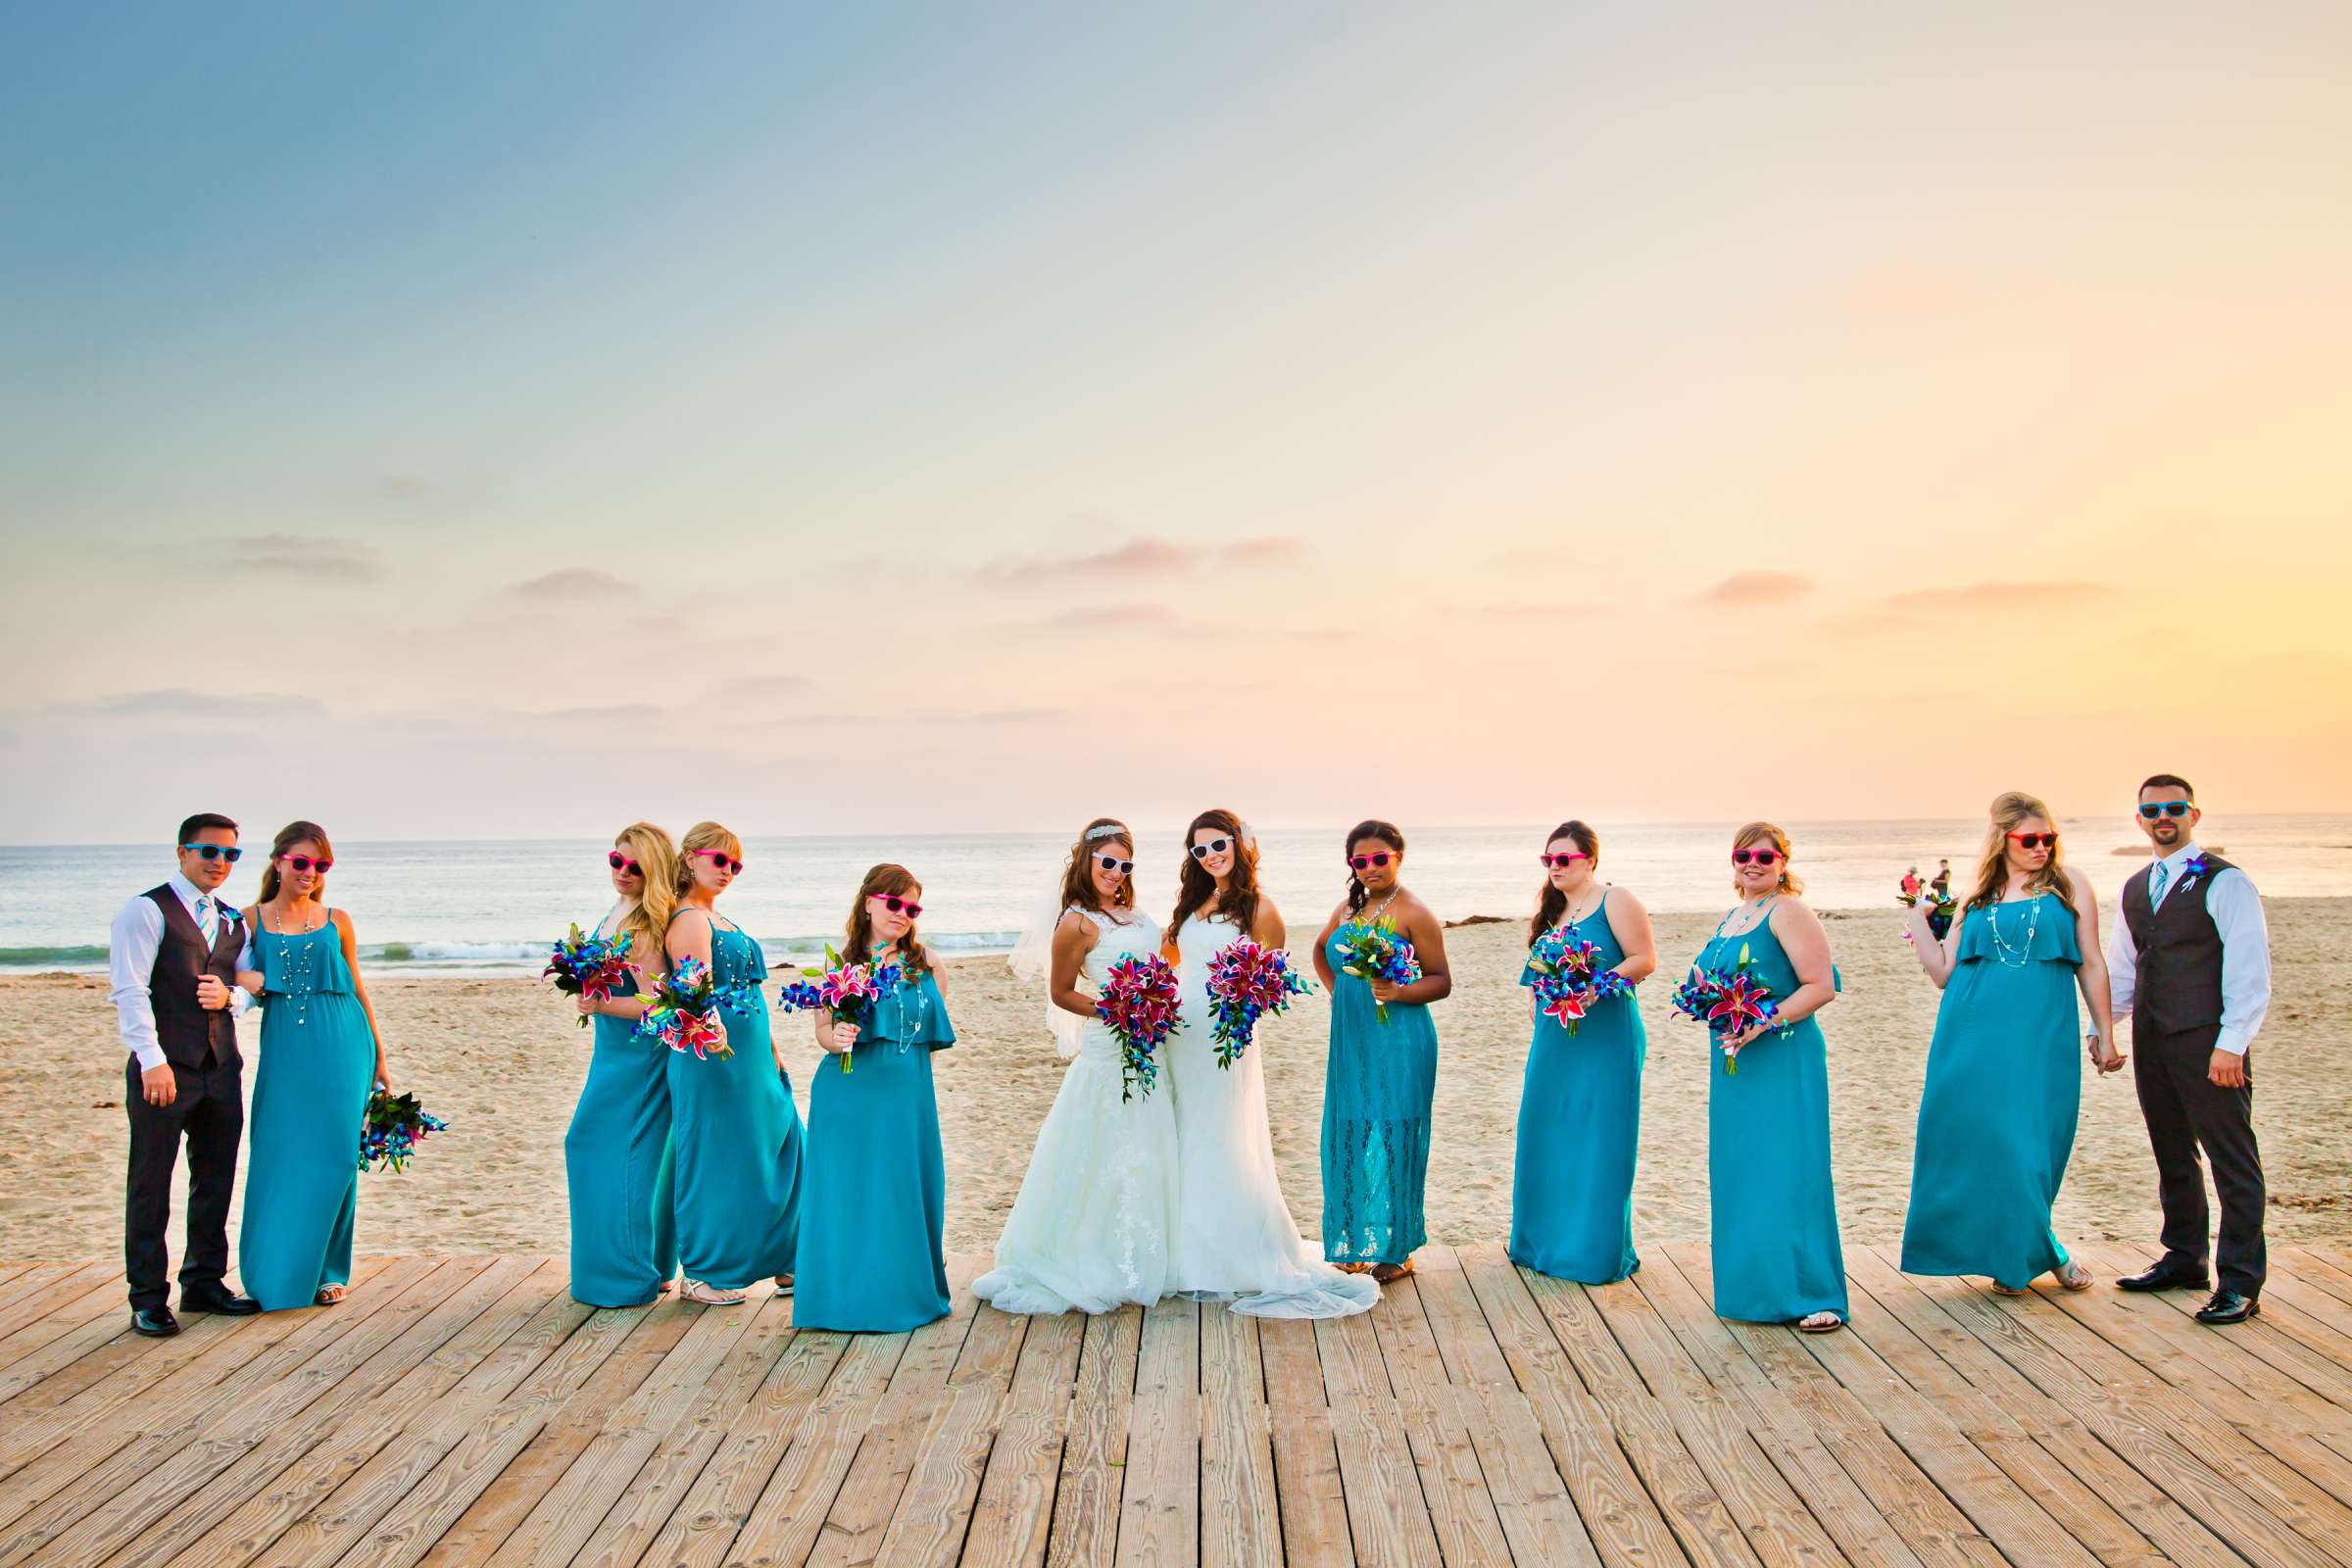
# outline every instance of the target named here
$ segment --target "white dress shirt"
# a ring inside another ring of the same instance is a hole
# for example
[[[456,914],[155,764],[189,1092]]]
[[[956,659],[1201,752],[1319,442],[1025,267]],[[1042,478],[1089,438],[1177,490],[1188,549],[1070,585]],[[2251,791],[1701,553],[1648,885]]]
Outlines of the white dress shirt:
[[[144,1071],[164,1064],[166,1058],[158,1036],[149,985],[162,939],[165,914],[153,900],[142,894],[130,900],[116,916],[110,930],[109,964],[112,987],[110,999],[117,1010],[120,1037]],[[233,907],[203,892],[175,869],[167,882],[203,932],[208,922],[198,914],[199,901],[211,899],[213,934],[217,935],[220,921],[233,914]],[[231,986],[231,1011],[239,1016],[250,1007],[252,1000],[242,986]]]
[[[2205,904],[2224,945],[2222,1016],[2215,1049],[2243,1056],[2263,1023],[2271,999],[2271,967],[2266,919],[2257,890],[2243,871],[2233,866],[2211,873]],[[2120,1018],[2130,1014],[2136,989],[2136,952],[2120,901],[2107,944],[2113,1014]],[[2151,904],[2154,908],[2180,890],[2186,861],[2200,852],[2192,841],[2155,862],[2165,866],[2165,885],[2157,894],[2151,866]]]

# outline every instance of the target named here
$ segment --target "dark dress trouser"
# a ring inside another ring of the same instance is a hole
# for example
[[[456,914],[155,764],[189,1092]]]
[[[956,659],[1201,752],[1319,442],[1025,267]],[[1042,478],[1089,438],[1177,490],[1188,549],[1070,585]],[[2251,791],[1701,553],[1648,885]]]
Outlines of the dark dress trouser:
[[[178,1088],[173,1103],[161,1107],[145,1102],[136,1056],[126,1056],[126,1104],[129,1127],[129,1152],[125,1208],[125,1262],[131,1307],[142,1309],[168,1306],[168,1237],[172,1174],[184,1133],[190,1169],[185,1247],[179,1276],[183,1288],[221,1282],[228,1260],[226,1222],[231,1203],[244,1118],[240,1065],[172,1066]]]
[[[2135,1026],[2133,1062],[2136,1088],[2158,1168],[2164,1220],[2162,1236],[2168,1262],[2203,1270],[2208,1252],[2209,1213],[2198,1151],[2210,1164],[2222,1210],[2217,1254],[2219,1288],[2251,1297],[2260,1293],[2266,1274],[2265,1215],[2266,1192],[2252,1118],[2252,1069],[2248,1053],[2245,1086],[2230,1090],[2210,1082],[2210,1061],[2219,1032],[2218,1022],[2176,1034]]]

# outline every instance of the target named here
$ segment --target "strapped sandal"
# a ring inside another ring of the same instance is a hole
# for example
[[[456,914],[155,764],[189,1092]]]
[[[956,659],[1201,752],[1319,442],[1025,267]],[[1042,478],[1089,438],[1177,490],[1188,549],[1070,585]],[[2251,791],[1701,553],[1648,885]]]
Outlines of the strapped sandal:
[[[2055,1272],[2055,1276],[2062,1288],[2069,1292],[2080,1292],[2089,1290],[2095,1282],[2088,1269],[2071,1259],[2063,1268]]]
[[[1993,1293],[1999,1296],[2013,1298],[2023,1297],[2029,1294],[2028,1290],[2020,1288],[2009,1288],[1995,1281],[1989,1286]]]
[[[775,1295],[788,1296],[794,1295],[795,1277],[791,1272],[774,1276]]]
[[[348,1287],[340,1284],[321,1286],[315,1295],[315,1304],[322,1306],[337,1304],[343,1300],[348,1293]]]
[[[1797,1320],[1793,1326],[1801,1332],[1809,1334],[1826,1334],[1840,1331],[1846,1326],[1844,1319],[1833,1311],[1823,1310]]]
[[[1400,1264],[1382,1264],[1374,1266],[1370,1271],[1375,1281],[1384,1285],[1414,1275],[1413,1261],[1409,1258]]]
[[[739,1304],[747,1298],[742,1291],[722,1292],[698,1280],[686,1279],[678,1292],[680,1299],[702,1305],[722,1305]]]

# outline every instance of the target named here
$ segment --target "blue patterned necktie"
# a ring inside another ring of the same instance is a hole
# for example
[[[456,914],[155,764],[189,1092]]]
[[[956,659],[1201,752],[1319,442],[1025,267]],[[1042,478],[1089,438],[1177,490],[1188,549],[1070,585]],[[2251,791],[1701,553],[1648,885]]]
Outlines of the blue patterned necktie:
[[[2165,861],[2159,859],[2151,876],[2150,889],[2151,906],[2160,902],[2169,880],[2169,867]]]
[[[216,906],[208,895],[200,895],[195,907],[196,920],[208,951],[216,939],[217,931]]]

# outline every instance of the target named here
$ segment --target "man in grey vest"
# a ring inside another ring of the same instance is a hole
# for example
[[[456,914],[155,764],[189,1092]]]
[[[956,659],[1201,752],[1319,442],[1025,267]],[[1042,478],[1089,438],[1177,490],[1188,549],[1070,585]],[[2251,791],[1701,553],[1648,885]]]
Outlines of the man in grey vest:
[[[2195,1317],[2208,1325],[2235,1324],[2256,1316],[2265,1273],[2265,1187],[2252,1118],[2251,1046],[2268,1010],[2271,986],[2267,926],[2258,893],[2243,871],[2196,846],[2193,833],[2201,814],[2185,779],[2158,773],[2139,789],[2138,820],[2156,858],[2127,881],[2107,949],[2114,1012],[2132,1015],[2136,1087],[2159,1171],[2165,1253],[2150,1269],[2117,1282],[2125,1290],[2206,1289],[2209,1212],[2198,1151],[2210,1164],[2221,1209],[2217,1289]]]
[[[236,824],[224,815],[202,813],[183,820],[177,838],[178,869],[167,882],[128,902],[113,922],[110,940],[111,996],[125,1049],[129,1147],[125,1217],[125,1261],[134,1332],[154,1338],[179,1332],[169,1303],[167,1241],[172,1174],[184,1135],[189,1162],[188,1213],[180,1275],[182,1310],[243,1315],[259,1311],[258,1302],[225,1287],[226,1230],[244,1116],[241,1070],[234,1017],[252,1003],[234,979],[245,936],[239,912],[216,897],[239,855]]]

